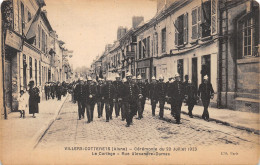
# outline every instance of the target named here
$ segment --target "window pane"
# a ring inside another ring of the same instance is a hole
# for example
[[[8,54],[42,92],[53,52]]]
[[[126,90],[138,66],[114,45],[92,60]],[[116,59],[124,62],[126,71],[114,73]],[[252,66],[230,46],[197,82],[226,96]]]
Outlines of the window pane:
[[[251,46],[248,46],[248,51],[247,55],[251,55]]]
[[[251,28],[249,27],[247,31],[249,32],[246,34],[251,35]]]
[[[247,47],[244,47],[244,56],[248,55],[247,54]]]
[[[249,36],[247,37],[248,43],[248,45],[251,45],[251,36]]]
[[[247,46],[247,37],[244,37],[244,46]]]

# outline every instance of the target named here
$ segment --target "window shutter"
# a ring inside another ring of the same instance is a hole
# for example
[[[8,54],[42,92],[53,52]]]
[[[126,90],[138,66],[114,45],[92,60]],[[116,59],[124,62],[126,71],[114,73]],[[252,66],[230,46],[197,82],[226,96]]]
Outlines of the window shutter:
[[[192,13],[192,37],[190,38],[195,39],[197,39],[198,28],[197,24],[198,24],[197,12],[198,14],[197,8],[193,10]]]
[[[183,37],[185,38],[183,38],[184,44],[187,44],[188,40],[188,13],[185,13],[184,18],[184,33]]]
[[[201,7],[202,6],[198,7],[198,38],[201,38],[202,36],[202,29],[201,25],[202,21],[203,17],[202,19],[203,16],[201,8]]]
[[[217,0],[211,0],[211,35],[213,35],[217,33]]]
[[[178,19],[176,19],[174,24],[175,24],[175,45],[178,45],[178,30],[176,28],[178,28]]]

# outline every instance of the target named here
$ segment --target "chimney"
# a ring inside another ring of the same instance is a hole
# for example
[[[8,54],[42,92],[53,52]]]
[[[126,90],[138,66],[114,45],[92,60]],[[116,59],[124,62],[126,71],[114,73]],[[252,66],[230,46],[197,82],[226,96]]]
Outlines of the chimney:
[[[123,36],[126,34],[127,28],[125,28],[121,26],[119,26],[117,32],[117,40],[118,40]]]
[[[142,22],[144,21],[144,17],[142,16],[133,16],[132,19],[132,27],[135,28]]]

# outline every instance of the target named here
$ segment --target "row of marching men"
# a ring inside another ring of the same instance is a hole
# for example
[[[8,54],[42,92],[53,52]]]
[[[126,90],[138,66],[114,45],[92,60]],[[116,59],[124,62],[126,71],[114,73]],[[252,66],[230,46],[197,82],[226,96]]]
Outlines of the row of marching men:
[[[53,99],[56,97],[59,100],[61,100],[61,96],[65,96],[67,94],[68,86],[68,85],[64,80],[61,84],[58,80],[57,82],[46,82],[44,87],[45,97],[46,100]]]
[[[106,113],[106,122],[112,119],[113,110],[114,108],[116,117],[121,115],[122,121],[126,120],[127,124],[126,125],[128,128],[133,122],[133,118],[136,114],[139,120],[143,118],[144,105],[147,98],[151,100],[152,114],[154,117],[156,105],[159,101],[160,112],[159,110],[159,117],[163,119],[164,111],[164,106],[167,101],[171,106],[171,115],[176,118],[176,123],[179,124],[180,120],[181,107],[184,99],[188,105],[189,113],[190,117],[192,117],[192,109],[200,97],[204,106],[203,119],[207,120],[209,119],[208,108],[209,103],[214,94],[214,91],[211,84],[209,83],[207,75],[204,77],[204,81],[199,87],[198,93],[195,86],[190,81],[182,82],[179,73],[169,79],[169,81],[165,83],[162,76],[159,77],[159,81],[157,81],[155,77],[152,77],[152,83],[143,82],[143,81],[140,75],[136,78],[131,75],[131,73],[127,73],[125,78],[121,81],[120,76],[117,74],[115,82],[108,78],[105,82],[103,79],[99,79],[97,84],[88,76],[86,83],[81,77],[77,85],[76,83],[73,93],[74,100],[78,102],[78,114],[79,120],[84,117],[86,111],[88,122],[89,123],[93,121],[95,103],[97,104],[98,114],[98,118],[102,117],[104,106]]]

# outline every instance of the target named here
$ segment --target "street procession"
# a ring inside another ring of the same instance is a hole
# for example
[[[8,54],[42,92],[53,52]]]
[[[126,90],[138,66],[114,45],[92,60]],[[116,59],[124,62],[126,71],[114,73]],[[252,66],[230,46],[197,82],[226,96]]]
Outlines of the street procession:
[[[234,164],[255,164],[259,163],[260,135],[260,55],[260,11],[259,0],[2,0],[0,16],[0,46],[0,165],[11,164],[197,164]]]
[[[144,117],[143,114],[146,100],[150,100],[151,104],[150,112],[154,117],[157,102],[160,110],[158,115],[161,120],[164,116],[164,106],[167,101],[171,106],[171,114],[176,120],[176,124],[181,124],[181,112],[182,104],[185,102],[188,107],[190,117],[193,118],[192,112],[194,107],[201,98],[204,109],[202,116],[203,120],[209,121],[209,116],[208,107],[211,99],[213,99],[214,93],[211,83],[209,83],[207,74],[206,76],[205,74],[203,83],[199,87],[198,92],[190,80],[186,80],[185,82],[181,82],[179,73],[177,73],[166,82],[164,82],[164,78],[161,75],[157,80],[154,76],[151,83],[147,83],[142,79],[140,75],[136,77],[127,71],[126,76],[122,81],[119,75],[114,78],[117,80],[112,80],[112,78],[108,78],[105,80],[101,78],[95,79],[94,80],[89,76],[85,79],[80,77],[77,82],[72,83],[70,91],[72,95],[72,102],[77,103],[78,107],[78,120],[84,119],[86,115],[87,123],[90,123],[94,121],[94,113],[98,113],[98,118],[103,118],[103,109],[105,109],[104,117],[107,121],[112,120],[114,116],[118,119],[120,115],[122,121],[126,120],[126,128],[133,124],[133,119],[136,115],[136,119],[140,120]],[[94,112],[95,106],[97,106],[97,112]]]

